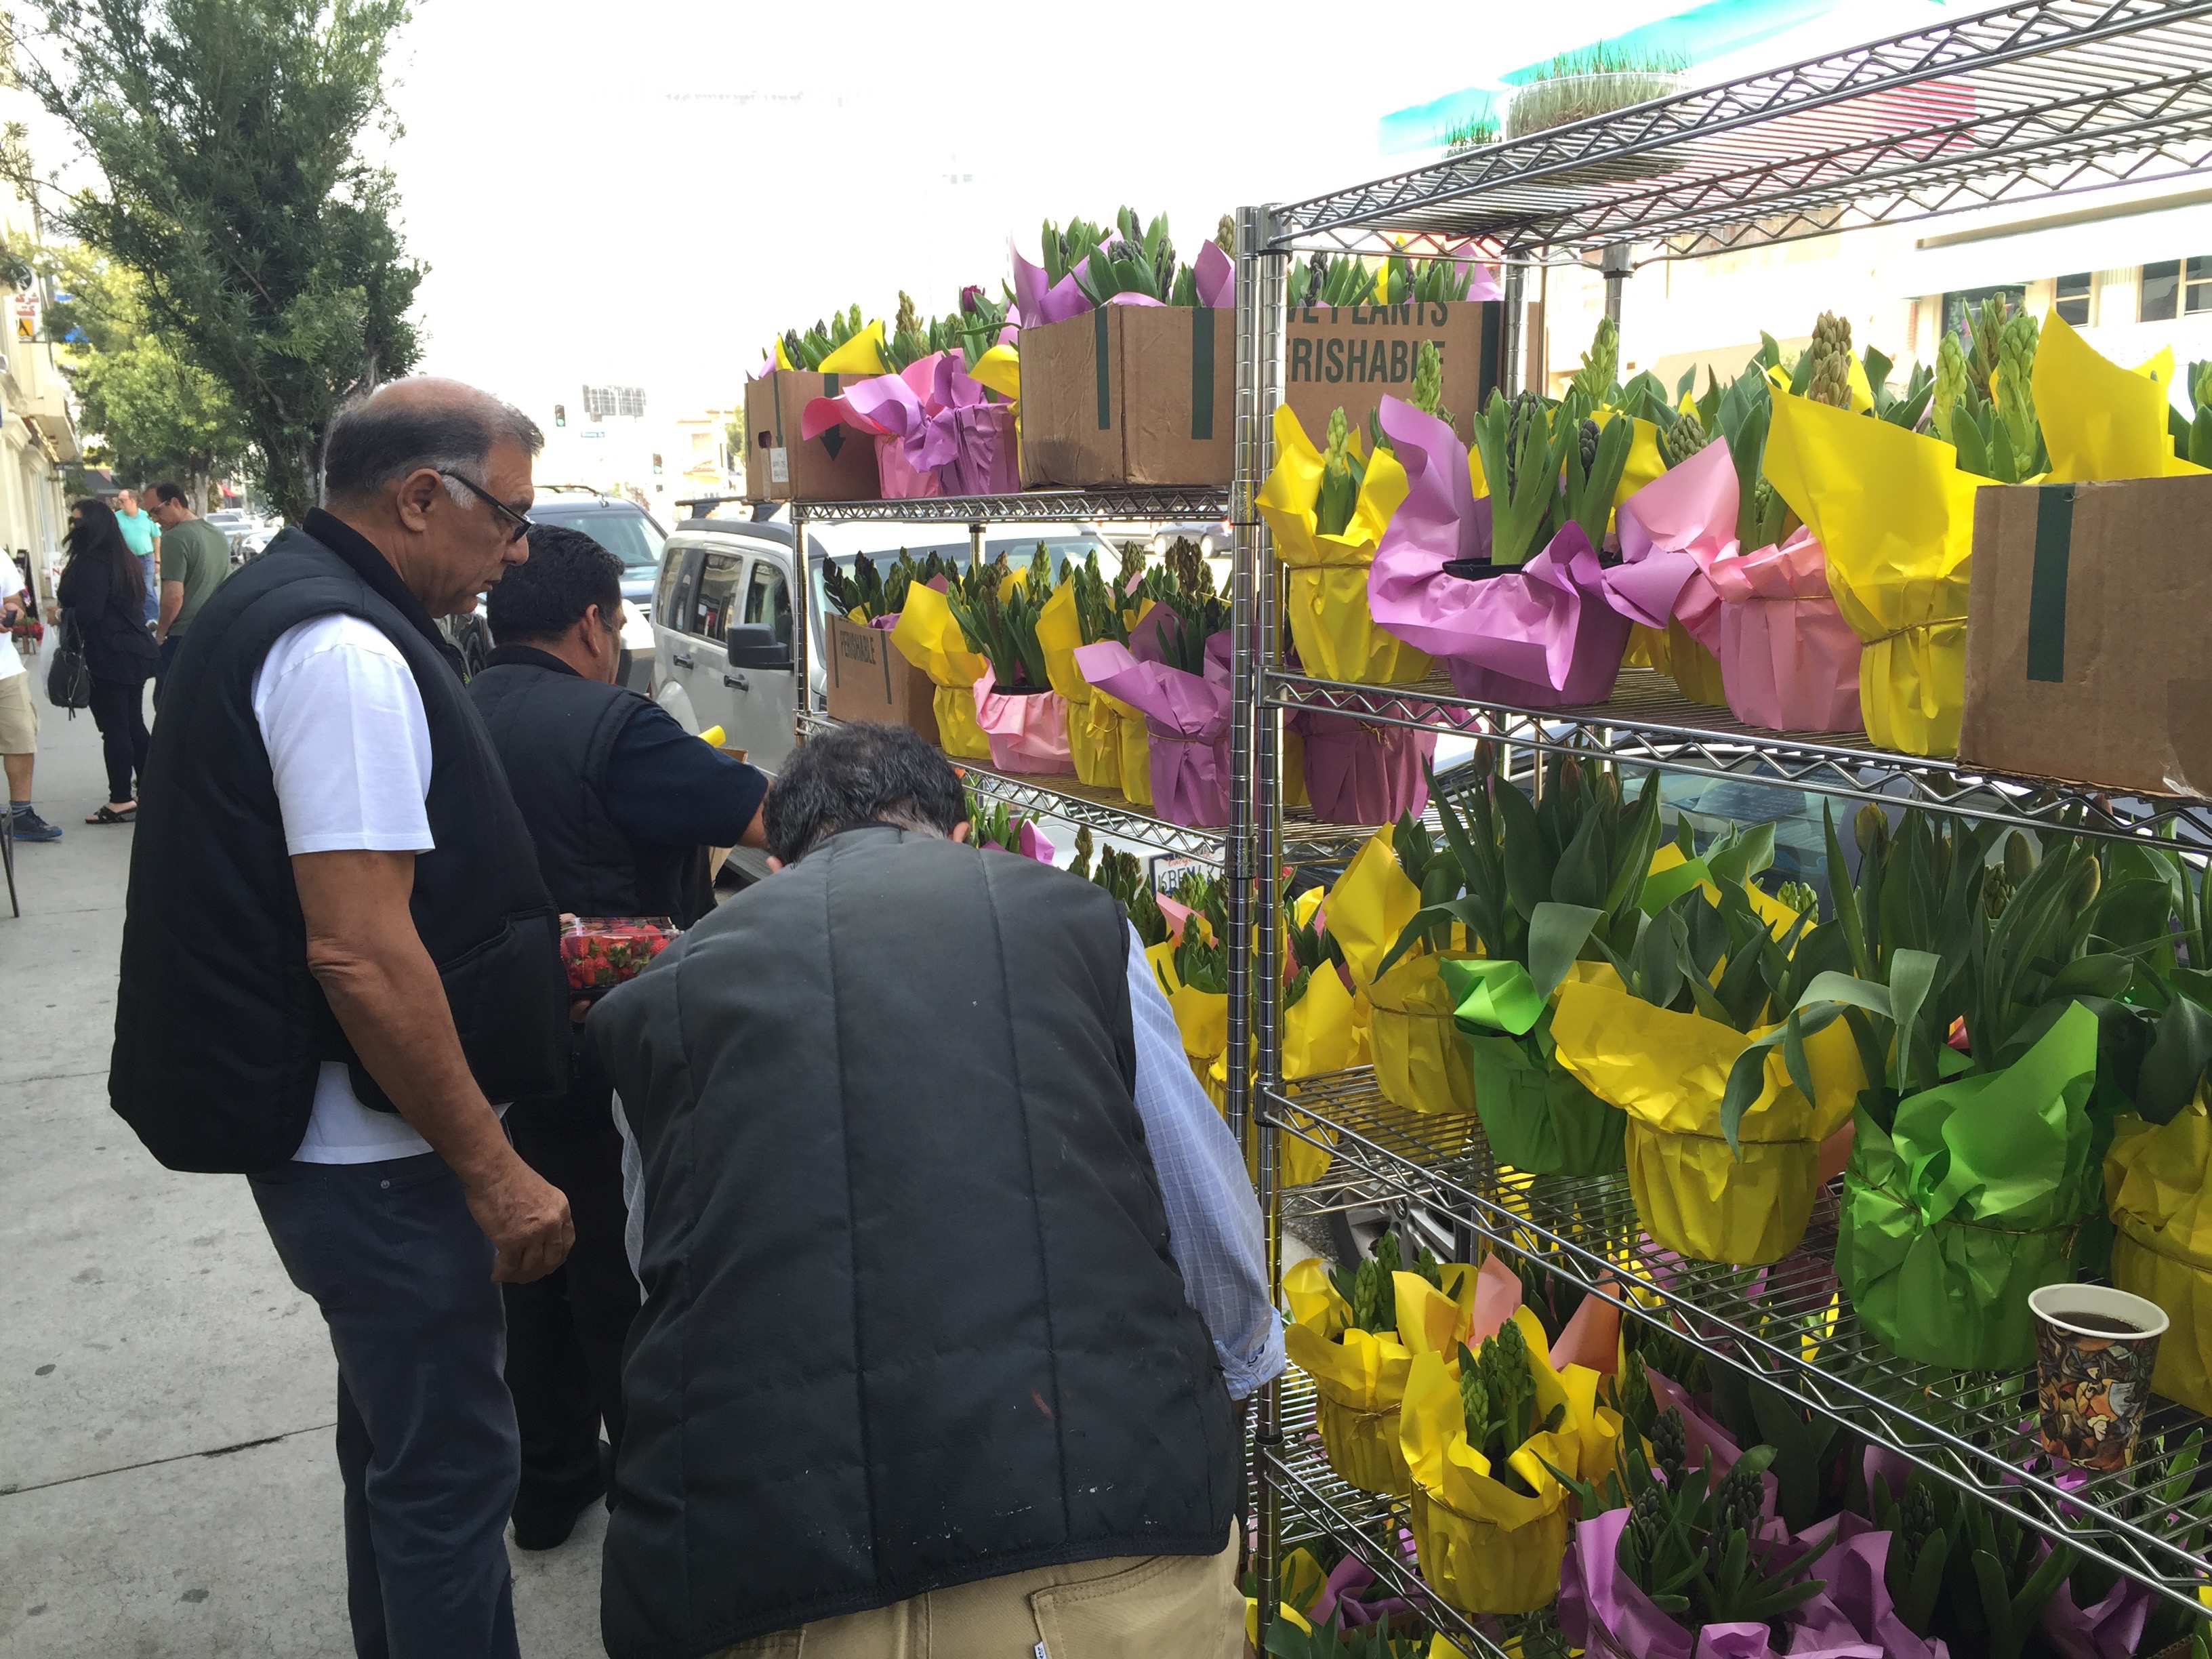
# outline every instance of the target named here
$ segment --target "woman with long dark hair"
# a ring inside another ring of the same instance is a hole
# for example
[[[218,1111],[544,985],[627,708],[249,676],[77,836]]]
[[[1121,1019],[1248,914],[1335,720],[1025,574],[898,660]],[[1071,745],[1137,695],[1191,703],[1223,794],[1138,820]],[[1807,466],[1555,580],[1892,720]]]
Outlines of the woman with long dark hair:
[[[101,737],[109,782],[109,800],[87,818],[89,824],[128,823],[135,818],[134,775],[143,776],[150,738],[143,712],[145,684],[157,662],[158,648],[143,619],[143,577],[112,508],[100,500],[85,499],[70,507],[66,560],[56,594],[67,618],[74,622],[91,678],[90,708]]]

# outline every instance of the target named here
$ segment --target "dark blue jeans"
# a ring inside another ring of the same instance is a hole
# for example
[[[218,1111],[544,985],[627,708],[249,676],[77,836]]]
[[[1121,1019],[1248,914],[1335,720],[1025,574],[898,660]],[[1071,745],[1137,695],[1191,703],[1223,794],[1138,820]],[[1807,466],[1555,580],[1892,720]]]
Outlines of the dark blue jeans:
[[[351,1166],[295,1163],[251,1180],[254,1195],[289,1276],[324,1312],[338,1362],[337,1452],[343,1482],[349,1611],[358,1659],[519,1659],[505,1533],[518,1482],[519,1448],[514,1407],[503,1378],[504,1325],[500,1289],[490,1281],[495,1251],[468,1212],[458,1178],[435,1153]]]

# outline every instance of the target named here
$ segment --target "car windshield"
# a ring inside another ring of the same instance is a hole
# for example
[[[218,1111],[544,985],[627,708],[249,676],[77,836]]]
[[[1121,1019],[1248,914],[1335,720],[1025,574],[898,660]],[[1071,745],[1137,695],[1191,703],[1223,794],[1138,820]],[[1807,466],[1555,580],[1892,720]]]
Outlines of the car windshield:
[[[657,568],[666,539],[654,522],[642,513],[627,514],[600,510],[568,513],[542,506],[534,508],[531,516],[535,522],[562,525],[580,531],[617,556],[627,572],[645,572]]]

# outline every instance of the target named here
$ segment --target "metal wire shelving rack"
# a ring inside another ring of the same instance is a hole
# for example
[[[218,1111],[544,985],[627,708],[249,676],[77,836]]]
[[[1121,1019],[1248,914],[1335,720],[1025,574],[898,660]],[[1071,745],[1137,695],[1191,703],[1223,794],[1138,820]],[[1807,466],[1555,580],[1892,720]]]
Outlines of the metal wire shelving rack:
[[[1669,680],[1629,670],[1602,706],[1535,710],[1460,696],[1443,680],[1391,688],[1317,680],[1280,667],[1280,574],[1253,500],[1273,464],[1272,416],[1284,390],[1285,272],[1290,257],[1314,252],[1480,252],[1504,266],[1508,392],[1517,389],[1526,271],[1549,264],[1603,264],[1608,272],[2010,203],[2212,171],[2212,0],[2029,0],[1458,155],[1431,166],[1297,203],[1243,210],[1238,216],[1237,572],[1237,798],[1229,843],[1231,868],[1255,876],[1299,861],[1279,811],[1277,761],[1285,711],[1316,708],[1392,726],[1480,727],[1510,750],[1579,755],[2121,840],[2168,831],[2186,846],[2212,848],[2212,810],[2196,801],[2121,799],[2057,781],[1984,775],[1954,763],[1888,754],[1851,737],[1764,732],[1680,698]],[[1279,1285],[1285,1198],[1277,1176],[1284,1134],[1334,1148],[1330,1173],[1294,1200],[1310,1212],[1376,1203],[1419,1206],[1646,1318],[1662,1318],[1707,1353],[2164,1595],[2191,1605],[2208,1574],[2203,1540],[2171,1504],[2146,1496],[2164,1475],[2185,1468],[2194,1414],[2161,1405],[2135,1470],[2084,1480],[2051,1470],[2036,1455],[2032,1378],[1947,1372],[1892,1357],[1859,1328],[1829,1268],[1833,1200],[1796,1254],[1759,1272],[1649,1259],[1624,1179],[1534,1182],[1495,1164],[1474,1117],[1422,1118],[1383,1102],[1369,1072],[1282,1083],[1278,883],[1255,878],[1246,898],[1249,964],[1231,983],[1250,988],[1255,1076],[1240,1079],[1242,1042],[1231,1047],[1231,1093],[1251,1098],[1271,1272]],[[1317,1528],[1387,1577],[1407,1573],[1384,1501],[1346,1492],[1310,1444],[1308,1385],[1293,1377],[1263,1392],[1255,1419],[1261,1607],[1273,1613],[1286,1526]],[[1440,1608],[1440,1627],[1497,1649]]]

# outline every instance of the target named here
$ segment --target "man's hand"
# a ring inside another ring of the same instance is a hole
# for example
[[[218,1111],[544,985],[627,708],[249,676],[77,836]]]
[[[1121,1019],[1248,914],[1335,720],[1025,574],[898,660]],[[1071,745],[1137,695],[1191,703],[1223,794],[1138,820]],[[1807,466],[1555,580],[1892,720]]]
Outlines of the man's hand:
[[[542,1278],[560,1266],[568,1253],[574,1237],[568,1200],[562,1191],[544,1180],[519,1157],[514,1157],[500,1174],[465,1188],[470,1212],[498,1251],[492,1277],[495,1283],[527,1283]]]
[[[409,906],[414,871],[412,853],[346,850],[295,855],[292,861],[306,924],[307,963],[358,1057],[407,1121],[459,1176],[471,1214],[497,1249],[494,1280],[521,1283],[544,1277],[563,1261],[574,1239],[566,1196],[535,1174],[516,1153],[467,1067],[441,980],[416,928]]]

